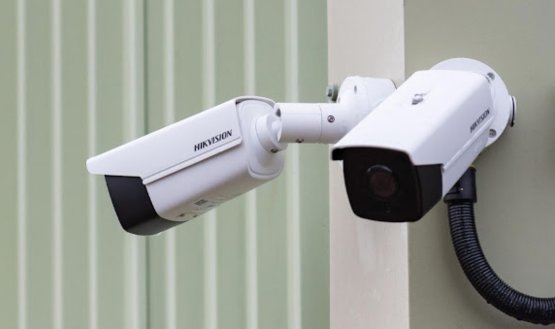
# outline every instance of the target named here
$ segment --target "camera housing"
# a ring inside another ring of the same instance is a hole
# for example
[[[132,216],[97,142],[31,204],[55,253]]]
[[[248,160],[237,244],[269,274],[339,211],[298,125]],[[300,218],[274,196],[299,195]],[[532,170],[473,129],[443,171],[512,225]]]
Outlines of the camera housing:
[[[279,152],[268,152],[257,142],[255,126],[256,119],[273,111],[274,101],[257,97],[245,97],[231,100],[215,107],[173,124],[102,154],[87,160],[87,167],[90,173],[104,175],[113,206],[123,228],[127,231],[135,234],[146,235],[157,233],[183,222],[192,219],[226,201],[259,185],[278,176],[283,168],[284,154]]]
[[[359,217],[381,221],[396,222],[416,221],[423,217],[449,190],[484,149],[498,139],[508,125],[512,125],[516,108],[514,99],[510,96],[501,78],[489,66],[474,60],[461,58],[448,60],[438,64],[429,70],[416,72],[332,148],[332,159],[343,161],[343,172],[349,201],[354,213]]]

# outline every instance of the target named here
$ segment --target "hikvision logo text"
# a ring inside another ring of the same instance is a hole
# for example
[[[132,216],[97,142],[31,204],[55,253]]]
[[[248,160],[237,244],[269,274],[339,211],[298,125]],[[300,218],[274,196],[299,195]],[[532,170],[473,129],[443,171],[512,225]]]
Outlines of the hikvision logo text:
[[[490,113],[490,109],[486,109],[472,124],[470,127],[470,133],[474,132],[475,129],[488,117]]]
[[[232,129],[230,129],[201,142],[194,145],[194,152],[196,152],[210,146],[226,139],[232,136]]]

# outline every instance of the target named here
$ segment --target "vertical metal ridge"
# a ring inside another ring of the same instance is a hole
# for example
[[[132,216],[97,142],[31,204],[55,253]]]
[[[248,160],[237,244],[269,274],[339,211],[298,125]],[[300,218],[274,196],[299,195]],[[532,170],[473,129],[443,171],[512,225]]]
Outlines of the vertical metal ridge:
[[[97,179],[92,175],[88,175],[88,227],[89,237],[88,241],[89,273],[89,329],[98,329],[98,257],[97,216]],[[96,97],[96,89],[97,85],[96,72],[96,7],[95,0],[87,0],[87,110],[88,132],[88,155],[92,156],[96,154]]]
[[[139,136],[138,126],[143,126],[139,123],[138,88],[139,90],[138,81],[139,75],[137,71],[139,63],[137,57],[139,53],[137,30],[138,26],[137,21],[137,15],[136,0],[126,0],[124,4],[123,25],[124,46],[123,47],[124,79],[126,96],[124,98],[125,106],[123,122],[126,140],[131,140]],[[142,328],[144,324],[142,320],[146,315],[141,313],[141,303],[143,300],[140,293],[142,287],[140,277],[143,272],[140,266],[140,238],[132,235],[126,235],[124,239],[130,275],[125,278],[124,282],[127,282],[126,291],[126,305],[127,309],[126,320],[127,328],[134,329]]]
[[[205,250],[205,284],[204,288],[205,296],[205,329],[218,329],[218,316],[217,275],[218,268],[217,263],[217,211],[213,210],[206,215],[204,226],[205,234],[204,238]],[[215,15],[214,0],[204,0],[202,4],[203,24],[202,29],[204,62],[203,65],[203,97],[205,108],[213,106],[215,102]]]
[[[166,263],[166,303],[165,308],[166,314],[166,329],[177,329],[177,297],[176,293],[177,289],[176,276],[176,236],[174,230],[171,230],[166,233],[165,239],[166,255],[165,253]]]
[[[126,0],[124,4],[125,5],[123,21],[123,34],[125,43],[123,47],[123,67],[124,81],[126,92],[124,99],[125,104],[123,114],[123,120],[125,136],[125,140],[131,140],[138,137],[138,129],[137,82],[138,77],[137,70],[137,53],[139,50],[137,46],[136,19],[136,11],[135,0]]]
[[[164,36],[165,56],[164,67],[165,95],[164,100],[165,104],[164,111],[164,121],[167,126],[175,121],[175,53],[174,12],[174,0],[164,0]],[[166,303],[165,307],[166,325],[166,329],[177,329],[177,297],[176,292],[177,288],[176,275],[176,234],[174,230],[170,230],[165,236],[166,279],[165,287]]]
[[[244,56],[245,78],[245,90],[247,94],[254,95],[255,93],[256,80],[255,75],[256,71],[255,64],[256,55],[255,40],[255,5],[254,0],[244,0],[244,50],[245,58]]]
[[[215,25],[215,15],[214,0],[205,0],[202,2],[203,20],[202,32],[203,44],[203,60],[204,58],[203,67],[203,96],[204,104],[206,108],[213,106],[215,102]]]
[[[18,329],[27,329],[27,245],[27,240],[26,233],[27,229],[26,176],[27,161],[26,154],[26,98],[26,48],[25,44],[26,40],[26,22],[25,18],[26,6],[25,0],[18,0],[16,12],[17,22],[17,165],[18,169],[17,174],[17,201],[18,243]]]
[[[164,74],[165,82],[164,87],[165,95],[164,100],[165,104],[164,111],[164,118],[165,124],[171,124],[175,119],[175,56],[174,57],[175,48],[174,15],[173,17],[174,5],[174,0],[164,0],[164,43],[165,47],[164,54]]]
[[[299,329],[302,327],[301,310],[301,263],[300,240],[300,159],[299,146],[295,144],[290,147],[288,163],[287,182],[288,189],[287,200],[287,236],[289,241],[287,243],[288,268],[287,272],[288,310],[288,323],[290,329]],[[287,0],[285,8],[285,31],[286,85],[287,101],[298,101],[299,91],[298,62],[299,53],[298,42],[298,15],[297,0]]]
[[[286,54],[285,53],[286,60],[286,81],[287,83],[286,90],[288,101],[298,101],[299,90],[298,59],[299,55],[298,40],[298,7],[297,0],[286,0],[285,27],[285,46]]]
[[[217,262],[217,211],[213,210],[205,215],[204,234],[204,240],[205,278],[204,288],[205,298],[205,329],[218,329],[218,301],[217,294],[218,290],[217,273],[218,269]]]
[[[139,296],[140,284],[139,275],[142,271],[139,265],[139,259],[140,255],[139,250],[139,237],[129,235],[125,238],[126,246],[126,250],[125,252],[129,260],[128,262],[129,270],[125,275],[125,279],[127,283],[126,289],[126,307],[127,305],[126,327],[132,329],[137,329],[141,328],[141,324],[140,319],[141,319],[140,306],[141,300]]]
[[[257,195],[255,190],[254,190],[247,193],[246,204],[246,285],[246,315],[247,329],[258,329],[258,254],[257,250],[258,246],[257,239],[257,211],[256,207],[257,199]]]
[[[299,162],[300,154],[299,145],[295,144],[290,146],[288,163],[287,182],[288,189],[287,200],[287,255],[288,259],[287,266],[288,315],[289,328],[298,329],[302,328],[301,321],[301,263],[300,240],[300,160]]]
[[[53,316],[53,329],[63,329],[63,240],[62,195],[62,110],[62,99],[61,62],[62,61],[61,44],[62,40],[61,31],[62,10],[60,0],[52,0],[51,5],[52,27],[51,33],[52,37],[52,91],[52,148],[53,152],[52,163],[52,237],[53,271],[52,281],[53,295],[53,302],[52,306]]]
[[[257,193],[255,189],[247,193],[245,206],[246,208],[246,222],[245,229],[246,241],[245,245],[246,257],[246,311],[246,329],[258,329],[258,253],[257,232],[258,228],[257,221]],[[244,20],[244,44],[245,92],[249,95],[256,95],[256,71],[255,62],[256,58],[255,45],[255,5],[254,0],[244,0],[244,10],[243,14]]]

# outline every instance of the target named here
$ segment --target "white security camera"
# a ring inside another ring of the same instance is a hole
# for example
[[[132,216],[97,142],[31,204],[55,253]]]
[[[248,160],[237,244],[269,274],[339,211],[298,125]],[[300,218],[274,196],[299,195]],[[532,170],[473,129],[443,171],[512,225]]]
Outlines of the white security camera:
[[[332,148],[332,160],[342,160],[344,177],[350,205],[357,216],[369,219],[394,222],[415,221],[424,216],[455,184],[484,148],[496,141],[508,125],[513,123],[516,107],[514,98],[510,96],[500,76],[488,66],[478,61],[467,59],[452,59],[437,64],[431,70],[416,72]]]
[[[87,160],[88,171],[93,174],[104,175],[115,212],[123,228],[128,232],[140,235],[154,234],[194,218],[226,201],[246,192],[278,176],[284,164],[284,150],[288,142],[335,143],[370,112],[396,88],[390,80],[354,77],[345,80],[339,92],[340,102],[333,104],[275,103],[271,100],[258,97],[242,97],[231,100]]]

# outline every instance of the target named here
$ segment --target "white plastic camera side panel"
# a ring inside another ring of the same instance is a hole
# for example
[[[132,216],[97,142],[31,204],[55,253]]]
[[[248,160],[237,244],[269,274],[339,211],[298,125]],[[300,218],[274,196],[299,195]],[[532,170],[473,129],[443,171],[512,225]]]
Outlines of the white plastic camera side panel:
[[[261,176],[253,175],[249,168],[248,159],[248,151],[243,144],[241,146],[219,154],[197,165],[192,166],[146,185],[147,190],[155,210],[163,218],[171,220],[184,221],[192,219],[205,212],[278,176],[281,170],[277,171],[273,175]],[[276,159],[283,165],[283,153],[277,153]]]
[[[236,100],[231,100],[213,108],[194,115],[99,155],[89,159],[86,164],[90,173],[103,175],[140,177],[144,180],[152,181],[193,164],[213,155],[239,145],[242,139],[236,107]]]
[[[182,221],[190,220],[228,200],[244,193],[276,177],[281,173],[284,163],[284,152],[272,153],[265,150],[257,138],[255,125],[258,118],[266,114],[274,108],[269,103],[256,100],[248,99],[240,102],[237,107],[243,139],[241,144],[233,148],[219,153],[196,164],[175,172],[158,180],[147,183],[146,187],[154,208],[161,217],[171,220]]]
[[[104,175],[141,177],[146,185],[150,183],[219,154],[240,145],[243,141],[245,132],[241,130],[241,120],[247,119],[239,117],[240,108],[249,107],[259,111],[244,111],[245,116],[255,112],[260,116],[272,111],[273,101],[264,98],[252,97],[234,99],[175,123],[130,142],[91,158],[87,162],[87,167],[90,173]],[[266,154],[257,154],[261,159],[247,158],[243,161],[251,161],[253,171],[263,175],[269,170],[262,167],[269,164]],[[256,137],[250,134],[250,138]]]
[[[408,154],[415,165],[439,163],[445,164],[483,127],[491,123],[494,114],[490,113],[487,118],[481,121],[479,126],[472,131],[470,127],[487,109],[491,108],[491,98],[487,80],[482,76],[477,74],[457,71],[421,71],[414,74],[347,135],[335,145],[336,149],[348,147],[378,147],[402,151]],[[422,97],[421,101],[417,99],[414,105],[415,97]]]

